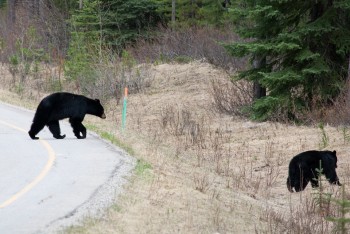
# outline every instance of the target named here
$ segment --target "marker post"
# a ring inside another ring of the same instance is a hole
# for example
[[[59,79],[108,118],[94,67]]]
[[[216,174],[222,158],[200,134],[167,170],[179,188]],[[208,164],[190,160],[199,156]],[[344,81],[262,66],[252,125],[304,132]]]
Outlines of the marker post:
[[[124,91],[123,107],[122,112],[122,132],[126,131],[125,130],[126,124],[126,116],[127,102],[128,88],[126,87]]]

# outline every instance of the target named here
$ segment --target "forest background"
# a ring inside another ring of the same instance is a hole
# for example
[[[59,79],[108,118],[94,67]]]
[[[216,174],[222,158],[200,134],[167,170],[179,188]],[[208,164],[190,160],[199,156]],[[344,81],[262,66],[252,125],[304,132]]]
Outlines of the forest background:
[[[20,77],[16,88],[22,90],[26,74],[37,69],[36,64],[46,62],[62,66],[66,80],[77,82],[76,86],[84,92],[96,81],[96,59],[100,62],[108,56],[118,58],[128,57],[138,62],[171,61],[175,59],[205,59],[210,63],[230,71],[240,71],[235,78],[253,81],[252,102],[246,103],[241,112],[257,120],[280,119],[299,121],[304,119],[305,111],[320,110],[334,104],[335,100],[346,92],[349,69],[349,2],[344,0],[332,1],[310,1],[306,3],[302,1],[239,1],[195,0],[191,1],[179,0],[175,1],[163,0],[68,1],[40,0],[31,1],[19,0],[8,1],[2,0],[0,4],[1,9],[0,46],[0,60],[10,63],[12,75]],[[244,58],[249,66],[237,67],[237,57]],[[51,84],[60,90],[61,79]],[[182,41],[175,42],[175,37]]]

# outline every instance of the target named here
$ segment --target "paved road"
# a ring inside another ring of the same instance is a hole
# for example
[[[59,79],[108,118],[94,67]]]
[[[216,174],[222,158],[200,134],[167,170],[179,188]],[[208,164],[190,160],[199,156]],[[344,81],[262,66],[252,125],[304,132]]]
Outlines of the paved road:
[[[35,233],[53,233],[65,226],[78,223],[83,216],[95,216],[101,214],[101,210],[111,204],[115,196],[121,192],[121,186],[126,182],[125,177],[129,174],[135,163],[133,159],[120,150],[103,141],[93,134],[89,133],[86,139],[80,140],[76,139],[68,123],[61,123],[61,132],[67,136],[62,140],[54,139],[47,128],[39,133],[40,140],[36,141],[30,139],[27,133],[34,116],[33,112],[0,103],[0,234]]]

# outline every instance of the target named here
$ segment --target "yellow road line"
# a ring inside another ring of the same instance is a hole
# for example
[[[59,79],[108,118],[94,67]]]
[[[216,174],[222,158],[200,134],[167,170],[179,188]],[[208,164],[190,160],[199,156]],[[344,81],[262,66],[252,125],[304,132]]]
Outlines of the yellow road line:
[[[33,181],[28,184],[22,189],[11,197],[1,204],[0,205],[0,209],[5,207],[13,203],[14,202],[29,191],[41,181],[47,174],[50,170],[55,160],[55,153],[51,146],[44,140],[40,140],[39,138],[39,141],[46,149],[48,153],[48,160],[45,166],[40,173]],[[16,126],[0,120],[0,124],[2,124],[27,134],[27,131],[21,128]]]

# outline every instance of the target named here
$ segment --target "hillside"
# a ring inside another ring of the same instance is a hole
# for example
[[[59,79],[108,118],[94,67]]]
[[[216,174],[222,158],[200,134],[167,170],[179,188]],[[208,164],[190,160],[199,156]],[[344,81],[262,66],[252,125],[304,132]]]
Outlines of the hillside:
[[[164,64],[147,66],[148,77],[146,86],[138,93],[130,94],[128,100],[126,130],[121,132],[121,105],[114,100],[105,103],[107,118],[106,122],[92,117],[85,118],[91,128],[120,145],[139,160],[135,173],[122,196],[116,199],[116,204],[108,210],[102,219],[87,218],[81,225],[69,228],[67,233],[255,233],[308,233],[308,230],[330,232],[333,225],[322,218],[326,211],[319,211],[314,201],[315,193],[309,185],[303,193],[289,193],[286,187],[287,170],[290,159],[298,153],[306,150],[323,148],[337,151],[338,159],[338,175],[342,183],[347,185],[350,177],[347,153],[349,149],[348,129],[344,127],[333,127],[326,125],[323,132],[318,126],[299,126],[268,122],[260,123],[218,112],[213,101],[212,80],[220,80],[224,86],[230,85],[228,74],[206,63],[194,62],[187,64]],[[21,99],[17,96],[2,89],[1,100],[34,108],[38,100]],[[336,197],[340,195],[340,188],[323,183],[324,190]],[[327,211],[329,216],[337,211],[331,206]],[[8,76],[3,69],[2,77]],[[39,99],[44,95],[38,95]]]

